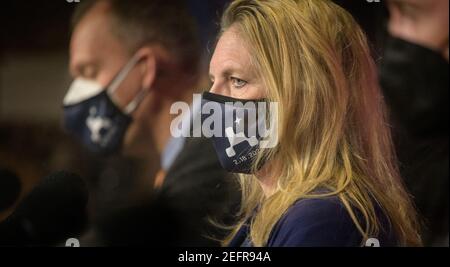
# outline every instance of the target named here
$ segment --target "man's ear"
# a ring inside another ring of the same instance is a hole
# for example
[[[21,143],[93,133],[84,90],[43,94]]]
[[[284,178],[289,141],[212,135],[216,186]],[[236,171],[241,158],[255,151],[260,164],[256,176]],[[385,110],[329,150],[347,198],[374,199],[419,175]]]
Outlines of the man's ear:
[[[151,90],[152,87],[154,87],[157,71],[157,62],[156,55],[154,49],[151,48],[153,47],[144,47],[140,49],[139,49],[137,53],[138,58],[140,58],[140,60],[138,66],[139,69],[143,78],[141,87],[145,90]]]

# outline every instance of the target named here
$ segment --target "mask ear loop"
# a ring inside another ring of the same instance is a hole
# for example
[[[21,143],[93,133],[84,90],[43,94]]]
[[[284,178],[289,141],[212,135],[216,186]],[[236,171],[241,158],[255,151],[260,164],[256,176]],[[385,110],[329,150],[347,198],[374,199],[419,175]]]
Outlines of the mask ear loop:
[[[136,65],[140,60],[140,58],[136,55],[135,55],[116,76],[108,87],[107,92],[111,99],[114,99],[113,95],[123,81],[130,72]],[[138,94],[126,107],[124,111],[124,113],[128,115],[135,111],[146,95],[147,94],[147,90],[141,90]]]
[[[116,76],[108,87],[107,91],[110,96],[112,96],[126,77],[139,61],[140,60],[138,56],[136,55],[135,55]]]
[[[125,114],[129,115],[135,111],[148,93],[148,90],[142,89],[135,98],[134,100],[129,103],[126,107],[124,111]]]

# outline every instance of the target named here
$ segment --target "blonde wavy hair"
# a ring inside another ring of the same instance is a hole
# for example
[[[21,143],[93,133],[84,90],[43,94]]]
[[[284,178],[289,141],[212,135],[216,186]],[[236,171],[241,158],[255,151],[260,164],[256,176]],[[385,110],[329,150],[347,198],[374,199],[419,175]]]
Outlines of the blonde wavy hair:
[[[285,212],[299,199],[335,196],[342,202],[363,238],[375,237],[382,229],[376,210],[378,205],[389,221],[401,246],[420,246],[421,241],[418,231],[419,225],[414,208],[399,174],[383,100],[378,83],[376,69],[365,34],[350,14],[336,4],[326,0],[235,0],[227,8],[222,18],[221,27],[223,32],[232,26],[237,30],[253,57],[253,63],[264,83],[267,93],[267,100],[279,102],[278,134],[280,142],[275,150],[265,150],[259,158],[264,158],[277,167],[277,184],[274,195],[266,198],[255,176],[243,175],[239,177],[242,191],[242,205],[240,213],[240,221],[223,245],[228,244],[241,226],[251,217],[250,238],[254,246],[263,246],[267,244],[272,229]],[[326,188],[326,194],[317,194],[319,188]]]

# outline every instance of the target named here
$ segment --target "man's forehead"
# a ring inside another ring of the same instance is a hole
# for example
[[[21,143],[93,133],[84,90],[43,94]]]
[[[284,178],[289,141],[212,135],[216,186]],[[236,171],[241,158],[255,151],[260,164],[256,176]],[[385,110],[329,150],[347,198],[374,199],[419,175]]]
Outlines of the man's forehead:
[[[79,22],[75,27],[72,36],[72,45],[80,45],[86,43],[91,44],[106,39],[111,38],[111,19],[109,14],[105,12],[105,10],[93,7]]]
[[[103,54],[120,53],[116,50],[121,48],[120,42],[112,32],[111,19],[109,14],[105,8],[101,9],[93,7],[80,21],[76,26],[73,32],[70,45],[70,51],[71,59],[74,63],[94,60],[96,56],[99,57]]]

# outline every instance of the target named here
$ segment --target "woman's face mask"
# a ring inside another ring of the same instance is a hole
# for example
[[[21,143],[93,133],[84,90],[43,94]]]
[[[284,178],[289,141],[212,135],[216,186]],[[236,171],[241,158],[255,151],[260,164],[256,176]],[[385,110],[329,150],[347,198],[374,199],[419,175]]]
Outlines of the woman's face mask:
[[[105,88],[96,82],[80,78],[74,80],[63,101],[64,111],[64,126],[66,130],[84,144],[91,152],[104,155],[115,153],[121,149],[126,132],[132,120],[130,114],[137,108],[144,98],[146,94],[146,90],[141,90],[139,94],[128,104],[124,110],[120,109],[114,102],[112,97],[114,93],[129,73],[139,61],[138,57],[133,57],[114,78],[109,85]]]
[[[268,106],[265,100],[241,100],[210,93],[204,93],[202,99],[202,121],[203,133],[209,133],[207,137],[211,137],[220,162],[223,168],[232,173],[243,173],[248,174],[252,172],[254,163],[261,149],[273,148],[278,144],[277,131],[277,105],[272,103]],[[270,121],[270,128],[267,127],[267,121]],[[270,114],[270,120],[266,119],[268,114]],[[258,167],[262,167],[261,163]]]

